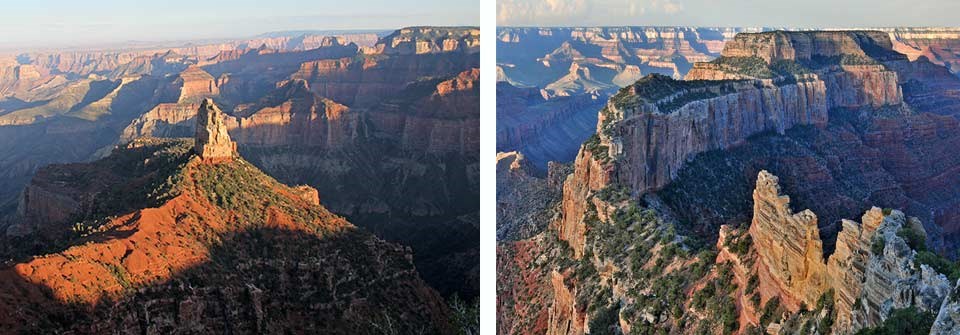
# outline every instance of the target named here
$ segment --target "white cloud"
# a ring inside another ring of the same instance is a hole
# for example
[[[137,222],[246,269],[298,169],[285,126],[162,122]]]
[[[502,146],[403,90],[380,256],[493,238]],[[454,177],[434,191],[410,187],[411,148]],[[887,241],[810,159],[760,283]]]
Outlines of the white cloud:
[[[681,12],[683,9],[683,5],[674,1],[664,1],[661,6],[663,11],[668,14],[675,14]]]
[[[497,0],[497,25],[588,25],[594,22],[599,23],[620,21],[629,22],[637,20],[639,16],[648,15],[673,15],[682,12],[685,7],[677,0]]]
[[[499,0],[497,3],[497,18],[498,24],[505,25],[553,25],[574,18],[583,17],[589,10],[587,0]]]

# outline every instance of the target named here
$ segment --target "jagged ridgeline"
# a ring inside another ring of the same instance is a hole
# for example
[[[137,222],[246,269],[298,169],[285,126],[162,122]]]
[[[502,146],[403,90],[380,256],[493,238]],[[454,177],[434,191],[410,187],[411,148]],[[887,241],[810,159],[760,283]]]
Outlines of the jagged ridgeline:
[[[498,246],[498,332],[504,334],[901,334],[957,334],[957,282],[960,272],[954,260],[960,236],[955,235],[960,193],[958,184],[960,161],[954,151],[960,141],[957,102],[960,80],[945,68],[921,57],[914,60],[896,51],[887,33],[868,31],[774,32],[736,35],[715,61],[695,64],[683,81],[652,74],[618,91],[600,112],[596,133],[583,144],[562,187],[551,188],[555,175],[542,182],[520,166],[502,169],[548,204],[531,199],[519,205],[539,212],[522,218],[544,222],[511,229],[530,236],[529,227],[545,227],[533,236]],[[503,162],[522,162],[522,156],[504,155]]]
[[[444,299],[421,279],[414,267],[410,249],[378,239],[320,206],[317,190],[307,186],[292,187],[279,183],[239,156],[223,121],[224,115],[211,99],[204,100],[198,111],[195,139],[137,139],[95,162],[48,166],[37,173],[22,202],[23,220],[11,228],[29,238],[4,237],[4,259],[9,259],[0,273],[0,327],[10,333],[325,333],[329,334],[394,333],[453,333],[458,325]]]

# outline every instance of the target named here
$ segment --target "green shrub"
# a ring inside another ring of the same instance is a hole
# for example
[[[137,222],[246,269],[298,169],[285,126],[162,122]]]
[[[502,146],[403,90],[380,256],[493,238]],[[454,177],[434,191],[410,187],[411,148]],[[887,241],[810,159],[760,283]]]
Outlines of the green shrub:
[[[944,274],[949,278],[951,282],[956,282],[960,277],[960,267],[955,263],[937,254],[930,251],[925,250],[917,253],[917,254],[914,260],[916,269],[919,269],[921,264],[929,266],[938,272]]]
[[[880,255],[883,253],[885,245],[885,238],[882,236],[877,236],[877,237],[873,239],[871,246],[871,252],[875,255]]]
[[[608,146],[604,145],[601,145],[601,141],[598,134],[594,133],[584,144],[584,148],[591,153],[593,157],[599,161],[604,162],[609,159],[608,152]]]
[[[779,318],[780,301],[778,296],[774,296],[765,303],[763,307],[760,319],[760,325],[764,327],[773,321],[777,320],[773,318]]]
[[[836,317],[836,313],[834,309],[834,290],[830,289],[819,297],[817,304],[817,311],[827,311],[826,316],[820,319],[817,328],[820,334],[829,334]]]
[[[904,309],[894,309],[886,320],[882,324],[875,327],[862,329],[855,334],[859,335],[910,335],[929,334],[931,328],[935,319],[935,315],[929,312],[919,310],[912,306]]]
[[[750,297],[750,301],[751,301],[754,307],[758,308],[760,304],[761,297],[758,291]]]
[[[922,251],[926,250],[925,239],[924,235],[920,232],[919,232],[908,226],[903,226],[897,233],[897,235],[905,240],[911,248],[917,251]]]
[[[754,292],[757,288],[759,284],[759,279],[757,274],[753,274],[749,279],[747,285],[745,293],[750,293]]]
[[[738,255],[742,257],[746,255],[752,245],[752,238],[749,234],[745,234],[739,237],[736,242],[732,246],[732,250]]]

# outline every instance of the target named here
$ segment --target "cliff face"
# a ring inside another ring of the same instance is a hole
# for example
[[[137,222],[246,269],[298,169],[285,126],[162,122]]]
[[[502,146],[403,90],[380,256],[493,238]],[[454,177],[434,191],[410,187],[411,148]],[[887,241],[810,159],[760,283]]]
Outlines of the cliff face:
[[[561,213],[559,218],[551,221],[551,227],[557,231],[558,238],[568,242],[573,251],[574,257],[578,259],[583,256],[587,231],[586,216],[591,207],[597,207],[592,201],[590,195],[610,185],[612,178],[611,166],[594,157],[594,153],[582,148],[574,163],[574,171],[564,182],[561,203]]]
[[[783,302],[794,310],[799,308],[800,302],[812,307],[830,284],[827,273],[827,267],[823,260],[823,248],[819,233],[816,214],[808,210],[793,214],[788,196],[781,195],[777,177],[762,170],[757,179],[757,186],[753,193],[754,205],[754,216],[749,231],[759,255],[761,278],[772,278],[774,288],[786,293]]]
[[[211,162],[229,160],[233,158],[236,152],[236,143],[232,141],[224,124],[224,113],[214,104],[213,100],[208,98],[203,100],[198,110],[196,118],[195,150],[200,157],[205,161]]]
[[[960,59],[956,51],[960,46],[960,29],[946,27],[944,28],[882,28],[876,29],[888,33],[893,43],[893,49],[906,55],[913,61],[923,57],[950,70],[955,75],[960,73]]]
[[[451,28],[447,29],[427,28],[412,28],[385,37],[378,41],[373,50],[365,50],[362,56],[331,59],[312,60],[301,63],[298,70],[289,77],[293,79],[302,79],[307,81],[313,91],[322,96],[352,107],[374,105],[386,97],[391,97],[403,89],[406,84],[427,77],[443,77],[455,75],[471,68],[479,68],[479,29],[471,28]]]
[[[797,125],[815,125],[822,128],[828,120],[827,111],[836,108],[891,107],[896,108],[904,102],[896,73],[882,65],[852,65],[830,66],[809,72],[799,72],[770,77],[744,74],[743,69],[728,65],[734,58],[755,57],[769,64],[784,62],[797,62],[825,57],[873,57],[898,60],[899,56],[889,49],[890,42],[885,34],[845,32],[818,33],[776,33],[740,34],[735,42],[728,43],[718,63],[703,66],[714,70],[694,72],[687,76],[688,80],[735,78],[751,80],[713,83],[699,81],[675,83],[664,77],[649,77],[623,90],[611,99],[601,120],[610,124],[602,129],[601,141],[610,148],[609,155],[617,159],[619,179],[641,193],[660,189],[676,177],[678,170],[695,154],[711,150],[728,148],[741,143],[752,135],[767,131],[783,132]]]
[[[952,334],[960,331],[960,298],[955,294],[957,289],[955,286],[952,293],[944,300],[931,330],[931,335],[941,335]]]
[[[201,99],[219,95],[219,89],[218,84],[215,79],[210,74],[195,66],[190,66],[179,74],[177,78],[172,83],[172,89],[176,92],[177,98],[176,102],[183,103],[194,103]]]
[[[702,87],[681,88],[664,99],[649,101],[637,93],[663,85],[682,84],[663,77],[652,77],[626,89],[612,99],[601,118],[601,124],[607,121],[610,125],[599,138],[609,147],[609,155],[616,158],[617,178],[640,194],[659,189],[674,179],[677,171],[695,154],[711,150],[728,148],[741,143],[752,135],[766,131],[782,132],[797,125],[826,125],[828,108],[825,84],[815,81],[780,86],[770,82],[708,84]],[[669,106],[695,99],[670,111]]]
[[[788,60],[795,61],[810,60],[817,57],[832,57],[844,55],[877,57],[888,55],[883,51],[892,51],[892,43],[888,35],[877,31],[828,31],[794,32],[777,31],[755,34],[738,34],[735,38],[724,45],[722,56],[727,57],[758,57],[769,63],[775,60]]]

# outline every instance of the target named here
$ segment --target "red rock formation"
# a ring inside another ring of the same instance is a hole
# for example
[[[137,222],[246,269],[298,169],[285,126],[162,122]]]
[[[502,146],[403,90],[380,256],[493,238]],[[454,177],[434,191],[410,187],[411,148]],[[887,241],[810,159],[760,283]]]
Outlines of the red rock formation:
[[[550,275],[550,279],[554,292],[554,299],[552,304],[549,309],[549,317],[547,331],[546,335],[584,334],[586,326],[586,315],[584,306],[578,306],[576,298],[577,294],[576,287],[572,287],[568,286],[566,276],[554,270]]]
[[[898,234],[904,226],[922,233],[923,225],[914,219],[907,219],[901,211],[892,211],[885,215],[881,209],[874,207],[864,214],[861,223],[845,220],[837,239],[836,251],[825,261],[815,215],[809,210],[794,214],[789,205],[789,197],[780,194],[778,178],[761,170],[754,193],[754,217],[749,230],[759,259],[758,269],[761,291],[765,299],[776,294],[791,311],[797,311],[802,306],[813,307],[824,293],[832,289],[837,313],[834,331],[839,332],[853,331],[878,324],[889,314],[889,305],[898,308],[914,306],[922,310],[938,310],[951,286],[944,276],[938,274],[926,265],[916,267],[913,260],[916,254]],[[883,244],[880,255],[876,253],[875,243]],[[765,285],[773,290],[764,290]]]
[[[559,219],[551,222],[551,228],[555,229],[559,238],[569,243],[574,252],[574,258],[578,259],[583,256],[587,231],[586,216],[591,209],[597,206],[590,201],[590,195],[610,184],[612,180],[612,165],[600,161],[593,156],[593,152],[582,147],[574,163],[574,173],[565,180],[563,187],[563,194],[561,202],[561,214]]]
[[[662,85],[683,84],[664,77],[647,77],[652,79],[640,81],[622,96],[614,97],[601,114],[600,125],[610,124],[608,130],[599,130],[601,142],[610,147],[610,155],[618,158],[617,178],[622,183],[641,193],[659,189],[671,181],[686,161],[696,154],[710,150],[728,148],[742,143],[751,135],[765,131],[783,132],[796,125],[825,125],[827,118],[827,101],[826,86],[816,81],[779,86],[770,82],[755,83],[741,82],[718,83],[698,88],[679,88],[671,95],[661,100],[649,100],[638,93]],[[674,100],[682,100],[685,96],[706,95],[707,97],[682,105],[673,110],[660,109]]]
[[[208,73],[196,66],[189,66],[186,70],[182,71],[172,83],[173,89],[177,91],[177,102],[182,103],[193,103],[201,99],[219,95],[220,91],[216,80]]]
[[[823,259],[823,249],[815,214],[808,209],[795,214],[790,207],[790,197],[780,194],[779,178],[761,170],[753,195],[754,203],[754,215],[749,231],[760,257],[759,271],[762,278],[770,278],[772,284],[784,304],[794,311],[798,310],[801,303],[814,307],[818,299],[830,284],[826,265]]]
[[[203,100],[197,112],[197,124],[195,128],[195,150],[200,157],[205,161],[210,162],[219,162],[232,160],[236,153],[236,143],[231,140],[223,120],[225,116],[214,103],[213,100],[208,98]]]
[[[890,36],[895,50],[908,56],[912,61],[924,57],[937,64],[948,68],[955,74],[960,73],[960,55],[957,51],[960,47],[960,29],[947,27],[943,28],[882,28],[877,30],[887,32]]]
[[[247,116],[239,117],[229,125],[233,137],[241,144],[259,146],[278,146],[308,143],[312,146],[334,149],[342,148],[354,144],[358,134],[359,121],[358,114],[350,112],[348,108],[331,100],[323,98],[313,93],[302,80],[293,80],[281,87],[275,96],[269,97],[255,107],[253,112]]]
[[[63,179],[59,186],[79,190],[91,183],[124,184],[150,178],[152,174],[181,176],[169,190],[176,190],[155,207],[125,203],[142,195],[123,194],[123,199],[94,190],[81,198],[98,197],[108,203],[123,202],[135,210],[97,218],[98,225],[88,226],[92,221],[81,221],[85,234],[69,238],[67,250],[35,257],[0,269],[0,325],[9,331],[33,333],[55,332],[110,333],[147,324],[163,332],[265,329],[268,333],[285,329],[308,333],[373,331],[370,321],[389,317],[391,324],[404,332],[425,327],[441,333],[449,332],[448,313],[440,296],[417,277],[408,251],[356,230],[351,224],[316,204],[314,199],[301,198],[299,190],[282,185],[240,160],[213,166],[191,157],[188,141],[136,141],[127,149],[120,149],[107,159],[93,163],[58,167],[62,171],[77,170],[74,178]],[[212,194],[214,185],[217,192],[242,191],[229,197],[238,207],[226,202],[223,194]],[[329,292],[321,297],[302,297],[302,291]],[[290,261],[303,252],[314,256],[308,260]],[[133,171],[148,173],[144,175],[127,175]],[[238,319],[225,315],[249,315]],[[84,181],[83,176],[102,178]],[[274,248],[265,255],[262,247]],[[321,320],[317,322],[298,322],[305,319]],[[51,184],[50,193],[59,191]],[[302,275],[312,279],[297,279]]]
[[[448,77],[471,68],[479,68],[479,41],[476,37],[480,32],[475,29],[450,28],[446,29],[430,28],[420,32],[417,27],[382,38],[378,43],[376,51],[363,57],[358,57],[312,60],[300,64],[299,70],[289,77],[293,79],[302,79],[308,82],[312,90],[320,95],[351,107],[372,105],[380,102],[383,97],[390,97],[400,92],[407,85],[428,77]],[[452,50],[434,49],[438,39],[452,41],[459,46]],[[414,43],[428,50],[413,50],[403,51],[404,48],[413,48]]]

